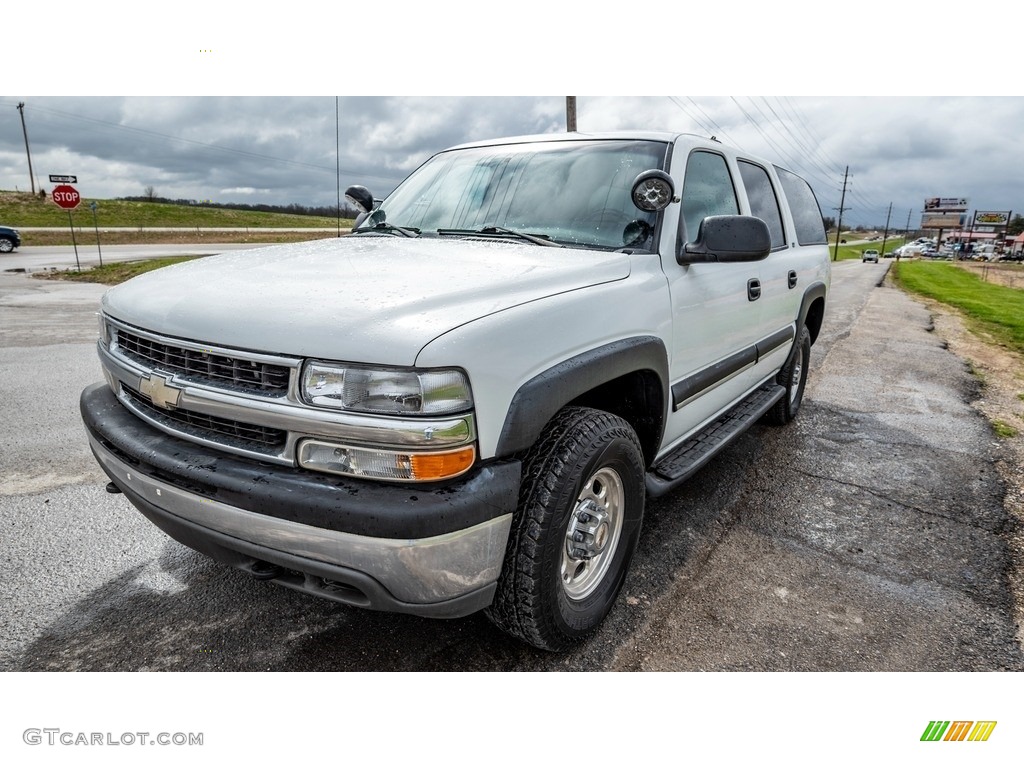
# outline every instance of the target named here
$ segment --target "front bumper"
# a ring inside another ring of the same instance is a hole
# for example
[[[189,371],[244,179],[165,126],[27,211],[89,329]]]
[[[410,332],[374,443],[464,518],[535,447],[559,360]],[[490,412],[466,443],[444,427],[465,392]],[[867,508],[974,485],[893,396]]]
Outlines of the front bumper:
[[[521,468],[517,460],[484,465],[448,484],[422,487],[357,481],[235,457],[163,433],[126,411],[106,385],[96,384],[83,391],[80,405],[93,453],[108,476],[147,517],[175,539],[218,560],[297,589],[361,607],[436,617],[464,616],[490,604],[504,556],[513,511],[517,502]]]

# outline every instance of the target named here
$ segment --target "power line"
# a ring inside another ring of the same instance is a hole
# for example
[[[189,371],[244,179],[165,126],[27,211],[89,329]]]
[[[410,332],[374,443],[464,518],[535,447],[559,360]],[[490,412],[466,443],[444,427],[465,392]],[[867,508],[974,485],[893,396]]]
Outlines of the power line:
[[[48,114],[67,120],[97,125],[104,128],[131,133],[144,138],[153,138],[190,145],[206,150],[223,152],[249,158],[275,162],[298,167],[333,173],[337,171],[356,176],[374,178],[387,181],[399,181],[405,176],[391,176],[344,168],[336,168],[258,153],[231,147],[181,137],[141,128],[45,107],[29,107],[33,112]]]
[[[676,97],[668,96],[669,100],[679,109],[685,113],[694,123],[696,123],[702,132],[709,136],[714,135],[714,131],[711,129],[698,118],[693,115]]]
[[[785,106],[788,101],[791,113],[796,118],[797,124],[804,132],[808,139],[811,145],[815,147],[817,153],[821,155],[827,163],[831,166],[833,173],[841,173],[842,166],[828,156],[821,147],[822,142],[819,138],[812,134],[807,122],[800,113],[797,107],[790,101],[788,97],[782,97],[784,101],[780,101],[780,105]]]
[[[718,123],[714,121],[692,97],[687,97],[687,99],[716,129],[716,135],[725,139],[738,148],[742,149],[728,134]]]

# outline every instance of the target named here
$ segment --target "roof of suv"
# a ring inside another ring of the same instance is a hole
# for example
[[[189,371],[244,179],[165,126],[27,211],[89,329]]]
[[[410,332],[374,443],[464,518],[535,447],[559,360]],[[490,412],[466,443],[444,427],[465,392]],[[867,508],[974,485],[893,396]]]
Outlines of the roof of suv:
[[[560,141],[611,140],[641,140],[671,142],[681,136],[687,135],[701,141],[710,141],[705,137],[677,132],[653,131],[614,131],[587,133],[579,132],[526,135],[500,138],[466,143],[448,148],[454,149],[524,143]]]

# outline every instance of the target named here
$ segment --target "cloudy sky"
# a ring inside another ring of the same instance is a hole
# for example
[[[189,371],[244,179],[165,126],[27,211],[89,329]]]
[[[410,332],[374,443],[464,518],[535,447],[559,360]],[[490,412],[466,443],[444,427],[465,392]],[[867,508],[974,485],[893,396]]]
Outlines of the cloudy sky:
[[[790,168],[810,180],[826,217],[838,214],[845,169],[849,168],[844,224],[883,225],[892,204],[892,226],[916,225],[927,197],[967,197],[970,209],[1024,211],[1024,97],[1013,93],[1020,57],[1007,45],[953,46],[991,37],[990,19],[971,16],[957,3],[933,0],[927,16],[880,0],[860,0],[855,16],[847,9],[818,9],[808,18],[803,0],[779,0],[772,4],[737,2],[726,21],[719,9],[650,0],[628,12],[602,13],[583,3],[518,0],[514,7],[455,0],[407,6],[400,14],[377,6],[358,9],[293,0],[289,14],[255,22],[199,0],[178,0],[174,12],[147,21],[134,3],[106,0],[103,15],[70,3],[58,14],[52,5],[14,8],[11,28],[46,31],[9,40],[0,82],[0,189],[29,189],[29,175],[18,105],[23,102],[35,176],[47,187],[49,174],[75,174],[86,199],[138,195],[151,185],[163,197],[227,202],[332,205],[337,201],[336,166],[341,167],[341,187],[360,182],[381,197],[433,152],[469,140],[565,130],[565,96],[577,93],[580,131],[643,128],[716,135],[725,142]],[[686,96],[679,93],[829,94],[816,96]],[[131,17],[132,28],[107,24],[103,19]]]
[[[170,97],[68,97],[19,94],[0,97],[0,189],[29,189],[29,176],[18,103],[23,102],[36,179],[47,188],[50,173],[77,175],[79,191],[88,199],[140,195],[151,185],[161,197],[231,202],[330,205],[337,201],[336,165],[341,164],[341,187],[361,182],[380,197],[435,151],[467,140],[565,130],[565,97]],[[1024,211],[1024,143],[1024,98],[692,96],[667,95],[638,97],[578,96],[578,124],[582,132],[653,127],[720,137],[723,141],[796,170],[811,182],[825,215],[837,215],[844,172],[849,167],[844,223],[884,226],[890,202],[894,227],[917,224],[925,197],[967,197],[971,209]]]

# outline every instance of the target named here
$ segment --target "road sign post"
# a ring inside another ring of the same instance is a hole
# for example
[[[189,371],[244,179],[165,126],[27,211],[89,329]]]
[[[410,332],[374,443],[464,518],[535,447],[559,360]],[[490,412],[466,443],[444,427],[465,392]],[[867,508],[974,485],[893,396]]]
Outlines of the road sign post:
[[[92,211],[94,219],[94,229],[95,229],[97,245],[99,257],[99,266],[102,267],[102,254],[98,229],[97,215],[96,212],[98,207],[97,202],[93,201],[88,204]]]
[[[58,184],[53,190],[51,194],[51,198],[55,204],[62,208],[70,210],[75,208],[79,205],[81,198],[77,190],[73,187],[67,184]]]
[[[71,211],[79,205],[81,198],[77,190],[73,187],[67,184],[60,184],[53,189],[51,194],[51,198],[55,204],[68,211],[69,222],[75,253],[77,270],[81,271],[80,264]]]

